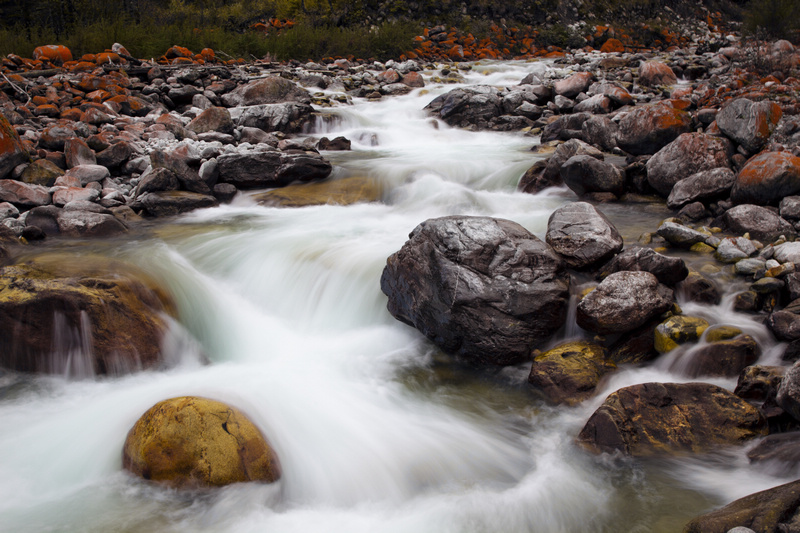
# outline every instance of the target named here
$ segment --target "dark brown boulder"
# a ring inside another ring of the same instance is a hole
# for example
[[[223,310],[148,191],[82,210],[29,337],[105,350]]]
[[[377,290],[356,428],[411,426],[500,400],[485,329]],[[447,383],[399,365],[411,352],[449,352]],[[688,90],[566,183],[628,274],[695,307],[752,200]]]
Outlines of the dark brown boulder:
[[[566,78],[555,82],[554,87],[555,94],[570,98],[574,98],[579,95],[579,94],[588,90],[595,78],[594,74],[590,72],[578,72]]]
[[[453,90],[437,97],[425,107],[426,111],[436,115],[449,125],[456,127],[467,127],[472,126],[482,129],[488,128],[492,120],[502,114],[502,101],[496,88],[488,86],[473,86]]]
[[[736,175],[731,169],[724,167],[702,171],[679,180],[673,187],[667,199],[667,206],[673,209],[678,209],[688,204],[699,201],[705,203],[728,197],[736,179]]]
[[[528,193],[537,193],[548,187],[561,185],[563,181],[560,174],[561,168],[567,160],[576,155],[587,155],[600,160],[604,158],[603,154],[597,149],[578,139],[571,139],[558,146],[550,157],[544,162],[539,161],[529,169],[520,181],[518,189]]]
[[[625,174],[623,170],[613,164],[588,155],[576,155],[567,160],[560,169],[560,177],[566,185],[579,196],[596,192],[607,192],[621,197],[625,187]]]
[[[592,452],[621,452],[627,455],[642,457],[670,454],[703,453],[719,447],[737,445],[767,433],[767,421],[758,409],[726,390],[714,385],[703,383],[644,383],[623,388],[611,394],[590,418],[578,436],[578,441]]]
[[[747,367],[755,363],[760,354],[760,349],[755,339],[748,335],[740,335],[732,339],[713,342],[703,346],[691,352],[687,372],[690,377],[707,376],[716,376],[731,377],[738,376]]]
[[[673,286],[688,277],[688,269],[684,261],[678,257],[662,255],[651,248],[636,246],[632,246],[619,253],[606,264],[601,270],[601,275],[604,277],[615,272],[624,271],[643,271],[652,273],[658,278],[659,282],[669,286]]]
[[[783,485],[747,496],[718,509],[694,519],[685,526],[683,533],[726,533],[736,527],[746,527],[758,533],[767,533],[796,530],[790,524],[795,525],[800,518],[800,480]]]
[[[644,61],[639,68],[639,84],[649,87],[653,87],[661,85],[674,85],[677,81],[677,77],[671,68],[663,62],[657,61]]]
[[[56,257],[48,261],[8,266],[0,270],[0,365],[14,370],[79,375],[118,374],[162,364],[161,341],[168,327],[161,314],[172,309],[172,304],[163,291],[142,275],[123,263],[99,261],[88,262],[85,256],[79,264]]]
[[[0,179],[4,178],[18,165],[24,162],[28,159],[28,153],[24,148],[17,133],[7,120],[4,115],[0,114]]]
[[[216,198],[209,194],[203,194],[187,191],[164,191],[150,192],[143,194],[137,199],[143,207],[147,215],[155,217],[159,217],[174,216],[201,208],[214,207],[218,205]]]
[[[233,133],[234,127],[230,112],[226,108],[218,107],[212,107],[205,110],[187,125],[185,129],[199,134],[207,132],[217,132],[229,134]]]
[[[381,289],[388,297],[388,310],[395,318],[418,329],[445,352],[456,354],[478,363],[513,364],[529,358],[532,346],[548,338],[563,325],[566,318],[569,281],[561,260],[549,246],[513,221],[483,217],[451,216],[426,221],[417,227],[401,250],[389,257],[381,278]]]

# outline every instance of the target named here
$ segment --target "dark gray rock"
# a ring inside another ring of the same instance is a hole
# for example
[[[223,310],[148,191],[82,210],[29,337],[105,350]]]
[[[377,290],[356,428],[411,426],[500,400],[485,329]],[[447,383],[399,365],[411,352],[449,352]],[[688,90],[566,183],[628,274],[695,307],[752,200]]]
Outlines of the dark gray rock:
[[[721,167],[710,170],[702,171],[680,180],[674,185],[667,199],[668,208],[676,209],[694,202],[709,202],[728,197],[736,178],[735,173],[728,168]]]
[[[313,109],[310,104],[288,102],[290,103],[263,104],[231,110],[231,115],[238,126],[258,128],[267,132],[279,131],[286,133],[293,133],[301,131],[311,120]]]
[[[673,286],[686,278],[688,274],[688,270],[684,261],[678,257],[668,256],[661,254],[650,248],[638,246],[632,246],[612,258],[601,270],[601,276],[606,276],[615,272],[624,271],[643,271],[652,273],[658,278],[659,282],[669,286]]]
[[[488,86],[476,86],[456,89],[436,98],[424,109],[440,117],[443,121],[452,126],[459,127],[474,126],[481,129],[488,128],[491,120],[503,113],[502,101],[496,88]]]
[[[560,169],[560,176],[564,183],[579,196],[595,192],[607,192],[621,197],[625,187],[625,174],[620,168],[612,164],[589,155],[576,155],[567,160]]]
[[[724,134],[751,153],[756,153],[766,144],[782,115],[781,109],[779,105],[768,100],[757,102],[744,98],[738,98],[725,104],[717,114],[716,119],[717,125]]]
[[[669,310],[674,302],[674,293],[666,285],[660,284],[656,276],[648,272],[639,272],[623,271],[610,274],[591,292],[580,301],[577,308],[577,323],[582,328],[599,334],[621,333],[633,330],[643,325],[655,317]]]
[[[144,194],[137,199],[142,205],[146,214],[155,217],[160,217],[173,216],[202,208],[213,207],[219,204],[214,196],[201,194],[187,191],[162,191],[158,192],[151,192]]]
[[[228,107],[247,106],[284,103],[288,102],[302,104],[310,104],[311,96],[307,91],[293,82],[278,76],[271,76],[266,78],[249,82],[222,96],[223,103]]]
[[[730,158],[733,153],[733,147],[729,140],[702,133],[683,133],[674,140],[659,150],[646,164],[648,183],[663,196],[668,196],[677,182],[696,173],[717,168],[730,168]]]
[[[558,254],[562,256],[570,267],[578,269],[589,268],[607,260],[613,255],[621,250],[623,246],[623,239],[611,222],[591,204],[584,202],[575,202],[558,209],[549,217],[546,237],[546,241]]]
[[[782,235],[790,237],[795,235],[795,230],[789,222],[783,219],[774,211],[764,207],[748,204],[736,206],[728,210],[721,216],[716,219],[713,224],[727,231],[739,234],[749,233],[752,238],[764,241],[772,241]]]
[[[482,364],[514,364],[529,358],[532,347],[548,338],[563,325],[566,317],[568,294],[568,277],[559,258],[549,246],[514,222],[486,217],[452,216],[425,221],[415,229],[402,249],[389,258],[381,278],[381,289],[389,297],[388,310],[395,318],[418,329],[443,350]]]
[[[225,154],[217,158],[217,169],[220,182],[229,183],[240,189],[283,187],[296,180],[305,181],[317,180],[326,178],[332,171],[332,165],[320,155],[313,152],[301,152],[293,153],[274,151],[269,151]]]

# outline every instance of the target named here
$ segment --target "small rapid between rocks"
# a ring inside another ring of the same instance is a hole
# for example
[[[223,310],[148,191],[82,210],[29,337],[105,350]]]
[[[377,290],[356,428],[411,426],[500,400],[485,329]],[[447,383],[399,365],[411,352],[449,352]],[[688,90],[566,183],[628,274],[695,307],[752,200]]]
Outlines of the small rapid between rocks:
[[[430,83],[426,89],[374,102],[356,98],[355,105],[321,109],[312,136],[344,136],[352,141],[352,151],[323,153],[334,167],[332,178],[367,177],[380,183],[380,202],[293,208],[264,207],[242,194],[230,205],[201,210],[115,240],[41,245],[42,252],[103,255],[132,262],[170,290],[180,321],[165,348],[174,367],[122,376],[84,379],[0,373],[0,521],[5,531],[229,532],[537,532],[673,532],[707,509],[787,481],[748,465],[744,448],[697,457],[645,460],[597,458],[574,443],[581,427],[609,393],[626,385],[648,382],[689,382],[677,354],[649,366],[621,369],[604,380],[597,395],[574,408],[545,404],[526,383],[531,363],[502,369],[469,367],[444,356],[424,336],[389,315],[379,281],[385,263],[423,220],[457,213],[511,219],[543,239],[550,213],[577,198],[564,186],[533,195],[515,191],[520,177],[541,156],[529,151],[539,140],[517,133],[474,132],[451,128],[422,111],[433,98],[455,87]],[[283,479],[271,485],[239,484],[212,491],[178,491],[154,486],[121,471],[121,452],[126,433],[142,413],[161,400],[183,395],[205,396],[237,406],[269,437],[283,468]],[[660,203],[599,205],[630,245],[671,213]],[[764,326],[732,309],[729,297],[717,306],[686,305],[685,310],[714,324],[733,324],[762,342],[761,364],[779,359]],[[477,65],[465,75],[468,84],[512,85],[531,72],[546,73],[549,63],[497,62]],[[571,325],[541,350],[576,335],[590,335]],[[705,380],[732,390],[736,378]]]

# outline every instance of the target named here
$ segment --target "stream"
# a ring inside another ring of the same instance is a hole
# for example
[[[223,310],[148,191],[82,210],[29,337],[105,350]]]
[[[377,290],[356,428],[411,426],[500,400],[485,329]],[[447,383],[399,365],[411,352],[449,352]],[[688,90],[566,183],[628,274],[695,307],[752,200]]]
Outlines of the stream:
[[[748,465],[744,448],[705,456],[647,460],[591,456],[574,444],[574,438],[607,394],[623,386],[650,381],[687,382],[677,356],[670,353],[649,366],[621,368],[607,379],[596,396],[576,407],[555,407],[544,403],[526,383],[530,365],[504,368],[471,368],[442,354],[416,330],[391,318],[378,282],[387,257],[399,249],[415,226],[427,219],[456,213],[512,219],[543,239],[550,213],[577,198],[566,187],[534,195],[515,192],[518,179],[541,156],[530,150],[539,139],[519,133],[472,132],[454,129],[425,115],[424,105],[455,86],[431,84],[410,94],[324,109],[312,135],[350,138],[352,151],[323,153],[334,164],[333,180],[360,175],[381,181],[381,202],[296,208],[264,207],[242,194],[230,205],[202,210],[107,241],[58,242],[38,247],[36,253],[67,254],[75,259],[96,254],[132,262],[166,287],[177,304],[179,320],[164,347],[170,368],[115,377],[0,374],[0,530],[12,532],[256,532],[439,533],[676,532],[693,516],[748,494],[792,480],[791,472],[771,472]],[[160,400],[183,395],[203,396],[229,403],[247,413],[274,446],[283,468],[283,479],[271,485],[241,484],[215,490],[175,491],[137,479],[121,470],[121,449],[129,428],[147,409]],[[703,316],[713,324],[734,324],[762,342],[761,363],[778,363],[780,350],[762,324],[733,310],[729,296],[719,306],[682,305],[686,313]],[[600,204],[630,245],[671,213],[662,204]],[[527,74],[553,68],[545,62],[491,62],[464,73],[469,84],[514,85]],[[692,267],[712,269],[732,295],[737,282],[707,257]],[[541,350],[583,333],[569,327]],[[735,379],[713,379],[714,383],[733,390]]]

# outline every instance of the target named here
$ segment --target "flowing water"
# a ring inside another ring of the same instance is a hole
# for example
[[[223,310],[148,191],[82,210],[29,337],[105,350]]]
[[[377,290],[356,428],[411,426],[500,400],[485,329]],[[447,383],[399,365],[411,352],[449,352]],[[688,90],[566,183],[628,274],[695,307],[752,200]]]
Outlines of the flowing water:
[[[177,303],[181,323],[165,345],[171,368],[118,377],[1,375],[0,392],[0,530],[19,532],[459,532],[672,532],[704,510],[787,480],[762,473],[748,465],[742,449],[699,458],[641,461],[589,456],[572,442],[586,420],[608,393],[622,386],[649,381],[688,381],[676,356],[647,367],[621,369],[604,384],[597,397],[573,408],[547,406],[526,386],[528,368],[473,369],[448,359],[413,329],[391,318],[378,282],[387,257],[401,247],[411,229],[428,218],[454,214],[487,215],[515,220],[542,238],[550,212],[576,198],[565,188],[534,195],[515,193],[516,181],[539,156],[529,151],[537,139],[520,134],[478,133],[452,129],[422,113],[425,103],[453,86],[430,86],[409,95],[330,109],[335,118],[319,122],[314,135],[343,135],[353,141],[353,151],[326,153],[336,168],[334,177],[369,176],[384,184],[382,202],[292,209],[263,207],[244,196],[227,206],[199,211],[120,241],[53,246],[63,255],[101,254],[134,262],[165,285]],[[270,439],[282,463],[283,479],[272,485],[242,484],[211,491],[180,492],[137,480],[121,470],[121,448],[129,428],[154,402],[180,395],[200,395],[227,402],[245,411]],[[630,243],[668,214],[661,206],[602,206]],[[724,304],[712,307],[684,306],[714,323],[736,324],[763,341],[766,348],[762,361],[774,361],[776,350],[762,326]],[[495,63],[476,67],[468,76],[469,83],[516,84],[526,73],[547,68],[544,63]],[[732,389],[733,379],[713,382]],[[581,334],[574,326],[563,335]]]

